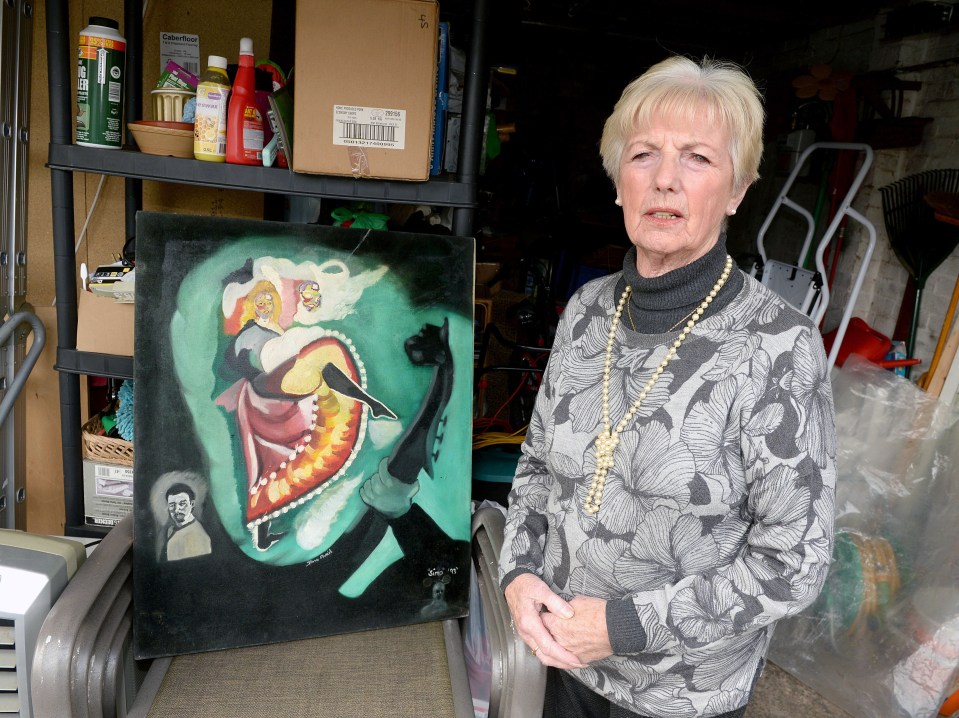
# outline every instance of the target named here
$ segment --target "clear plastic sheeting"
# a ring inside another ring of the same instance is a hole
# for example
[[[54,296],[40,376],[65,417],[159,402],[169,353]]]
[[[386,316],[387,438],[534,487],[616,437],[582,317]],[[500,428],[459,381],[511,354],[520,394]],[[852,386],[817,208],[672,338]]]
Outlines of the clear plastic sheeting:
[[[475,718],[486,718],[489,713],[492,680],[491,671],[492,655],[488,628],[482,605],[475,567],[471,565],[470,588],[470,611],[462,626],[464,650]]]
[[[837,532],[832,566],[823,592],[815,604],[797,616],[783,620],[775,632],[770,657],[772,661],[857,718],[922,718],[936,716],[945,698],[955,691],[959,662],[959,413],[916,388],[911,382],[853,356],[833,374],[838,439]]]

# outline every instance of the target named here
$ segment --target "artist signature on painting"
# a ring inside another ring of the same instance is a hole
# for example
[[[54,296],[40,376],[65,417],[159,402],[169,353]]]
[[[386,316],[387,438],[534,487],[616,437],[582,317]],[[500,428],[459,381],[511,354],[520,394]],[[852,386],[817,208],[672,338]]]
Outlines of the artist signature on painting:
[[[440,578],[446,573],[451,575],[455,575],[458,571],[458,567],[439,567],[439,568],[428,569],[428,576],[432,578]]]
[[[327,558],[332,555],[332,549],[329,549],[322,554],[306,562],[306,566],[310,566],[318,562]]]

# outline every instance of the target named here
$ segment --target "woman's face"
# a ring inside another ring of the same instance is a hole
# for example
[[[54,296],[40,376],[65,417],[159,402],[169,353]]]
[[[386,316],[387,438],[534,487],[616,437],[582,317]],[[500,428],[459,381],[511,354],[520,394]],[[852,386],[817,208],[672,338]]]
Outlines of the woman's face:
[[[257,316],[261,319],[269,319],[273,313],[274,307],[273,297],[267,292],[261,292],[254,298],[254,305]]]
[[[657,276],[690,263],[707,253],[718,240],[725,217],[733,212],[742,200],[746,188],[737,191],[734,187],[734,169],[729,150],[729,135],[725,128],[707,120],[702,111],[689,119],[654,114],[649,125],[638,130],[627,140],[620,164],[618,191],[623,208],[626,231],[637,250],[637,265],[642,276]]]

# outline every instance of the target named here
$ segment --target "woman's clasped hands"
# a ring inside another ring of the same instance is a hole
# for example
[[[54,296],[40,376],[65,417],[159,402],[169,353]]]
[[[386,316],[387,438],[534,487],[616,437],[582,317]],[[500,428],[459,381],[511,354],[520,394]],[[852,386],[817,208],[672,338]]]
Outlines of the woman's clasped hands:
[[[606,627],[605,600],[579,596],[568,602],[552,592],[545,582],[533,574],[522,574],[509,583],[505,590],[506,597],[517,633],[539,660],[545,665],[567,670],[586,667],[588,663],[604,658],[612,654]]]

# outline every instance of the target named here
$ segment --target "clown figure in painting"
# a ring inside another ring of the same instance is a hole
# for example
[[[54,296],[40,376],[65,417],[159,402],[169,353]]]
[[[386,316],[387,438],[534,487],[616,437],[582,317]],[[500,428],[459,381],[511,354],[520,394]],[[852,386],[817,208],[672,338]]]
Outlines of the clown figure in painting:
[[[270,522],[288,507],[300,505],[348,468],[363,441],[366,418],[363,407],[368,407],[372,417],[396,419],[395,413],[364,390],[365,379],[362,362],[350,340],[340,333],[318,327],[321,290],[317,280],[294,281],[297,299],[296,314],[284,313],[280,288],[284,283],[275,267],[264,261],[258,269],[267,279],[252,279],[239,287],[229,283],[223,296],[226,332],[238,328],[225,352],[223,370],[239,377],[216,401],[235,415],[246,466],[247,509],[246,518],[258,549],[265,552],[283,536],[269,531]],[[238,301],[233,301],[239,291],[252,283],[252,288]],[[338,276],[346,275],[346,266],[338,262]]]

